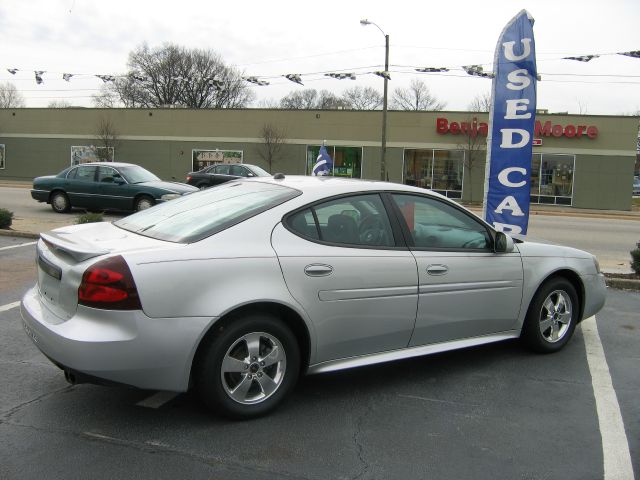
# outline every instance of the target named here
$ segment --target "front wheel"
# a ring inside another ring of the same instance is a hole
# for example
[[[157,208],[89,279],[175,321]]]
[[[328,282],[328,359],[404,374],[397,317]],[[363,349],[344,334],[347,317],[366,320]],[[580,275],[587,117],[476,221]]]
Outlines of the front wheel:
[[[58,213],[64,213],[68,212],[71,208],[70,201],[68,197],[65,193],[60,191],[55,191],[52,195],[50,200],[51,206],[54,211]]]
[[[523,328],[522,338],[530,349],[542,353],[551,353],[562,349],[570,339],[573,334],[578,320],[579,310],[579,301],[574,287],[569,281],[563,278],[554,278],[543,284],[533,298],[528,311]]]
[[[204,402],[209,408],[226,416],[237,419],[247,419],[263,415],[276,408],[293,388],[297,380],[300,368],[300,357],[299,348],[295,337],[289,328],[275,317],[255,314],[236,319],[227,325],[209,342],[198,366],[196,381],[199,393]]]
[[[154,199],[152,197],[145,195],[138,197],[135,203],[134,207],[136,211],[139,211],[147,209],[153,206],[155,203]]]

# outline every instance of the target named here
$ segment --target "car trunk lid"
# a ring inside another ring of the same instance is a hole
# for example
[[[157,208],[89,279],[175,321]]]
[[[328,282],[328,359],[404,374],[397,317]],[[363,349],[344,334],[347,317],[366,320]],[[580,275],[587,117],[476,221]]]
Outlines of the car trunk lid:
[[[120,254],[157,248],[178,248],[182,245],[149,238],[123,230],[109,223],[103,222],[66,227],[41,234],[37,247],[38,285],[42,300],[61,322],[70,318],[76,313],[78,302],[78,290],[84,271],[99,258],[115,253]]]

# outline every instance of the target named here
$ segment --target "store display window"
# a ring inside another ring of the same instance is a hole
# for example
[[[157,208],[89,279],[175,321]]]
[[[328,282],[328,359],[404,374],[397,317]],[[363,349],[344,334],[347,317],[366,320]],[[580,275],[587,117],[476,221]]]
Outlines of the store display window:
[[[409,149],[404,150],[404,163],[403,180],[405,184],[431,189],[450,198],[462,198],[462,193],[464,162],[464,151],[460,150]]]
[[[575,155],[534,154],[532,158],[531,183],[531,203],[566,205],[572,205],[573,181],[573,177],[575,165]]]
[[[332,146],[326,146],[327,151],[333,162],[333,167],[332,176],[354,178],[362,178],[362,147]],[[319,154],[320,145],[309,145],[307,149],[306,174],[310,176]]]

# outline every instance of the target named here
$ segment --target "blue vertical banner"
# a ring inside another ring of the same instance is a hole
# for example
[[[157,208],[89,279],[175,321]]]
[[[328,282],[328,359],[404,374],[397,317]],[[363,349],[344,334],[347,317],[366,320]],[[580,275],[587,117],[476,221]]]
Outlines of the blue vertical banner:
[[[497,230],[515,234],[526,234],[529,216],[532,145],[536,106],[536,85],[537,73],[533,27],[534,20],[526,10],[522,10],[507,24],[499,38],[495,52],[492,91],[492,100],[488,138],[485,180],[484,219]]]

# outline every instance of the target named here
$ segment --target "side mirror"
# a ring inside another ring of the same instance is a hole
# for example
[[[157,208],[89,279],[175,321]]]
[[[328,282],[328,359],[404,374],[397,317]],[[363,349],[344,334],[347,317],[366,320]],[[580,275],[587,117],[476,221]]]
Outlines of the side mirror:
[[[514,243],[512,238],[507,234],[500,231],[496,233],[495,243],[495,247],[494,249],[496,253],[511,253],[514,249]]]

